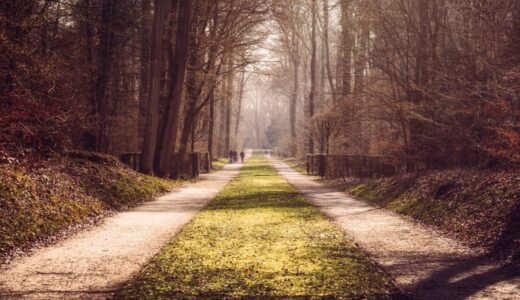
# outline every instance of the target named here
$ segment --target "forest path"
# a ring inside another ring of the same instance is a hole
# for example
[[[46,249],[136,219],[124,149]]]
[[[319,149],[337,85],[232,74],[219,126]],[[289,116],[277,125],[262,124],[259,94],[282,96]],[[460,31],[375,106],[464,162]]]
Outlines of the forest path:
[[[110,295],[124,283],[131,279],[164,245],[233,179],[240,174],[241,164],[227,165],[222,170],[201,176],[201,181],[183,186],[153,201],[109,218],[101,225],[89,231],[83,232],[53,246],[37,250],[31,255],[17,259],[0,270],[0,299],[69,299],[73,298],[88,299],[103,299]]]
[[[520,271],[511,266],[504,266],[484,258],[456,242],[440,235],[391,212],[354,199],[342,192],[330,188],[318,182],[312,177],[301,174],[291,168],[284,162],[272,158],[271,161],[281,175],[288,181],[313,204],[334,221],[344,230],[377,262],[393,277],[399,287],[419,299],[520,299]]]

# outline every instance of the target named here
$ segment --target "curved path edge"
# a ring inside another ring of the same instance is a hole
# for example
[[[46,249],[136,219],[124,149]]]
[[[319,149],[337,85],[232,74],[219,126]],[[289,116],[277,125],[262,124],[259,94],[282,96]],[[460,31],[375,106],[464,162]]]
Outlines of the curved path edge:
[[[55,245],[37,250],[28,256],[18,258],[0,270],[0,299],[104,299],[110,296],[125,283],[132,279],[135,274],[203,208],[232,180],[239,175],[241,164],[228,164],[222,170],[209,174],[200,175],[202,180],[181,187],[152,201],[108,218],[99,226],[71,237]]]
[[[512,266],[502,265],[479,255],[457,242],[439,235],[394,213],[354,199],[343,193],[319,183],[312,177],[298,173],[281,160],[271,159],[272,163],[279,173],[312,203],[337,224],[394,279],[398,287],[418,299],[520,299],[520,271]]]

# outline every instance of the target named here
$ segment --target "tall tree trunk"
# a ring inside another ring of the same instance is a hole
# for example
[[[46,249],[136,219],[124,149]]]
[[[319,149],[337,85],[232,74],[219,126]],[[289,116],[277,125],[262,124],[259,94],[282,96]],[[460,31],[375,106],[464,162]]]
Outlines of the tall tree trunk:
[[[213,87],[209,95],[209,120],[208,141],[209,163],[210,168],[213,168],[214,149],[214,145],[215,119],[215,95],[218,83],[217,81],[218,77],[218,70],[215,74]],[[213,23],[211,31],[211,38],[214,39],[216,38],[219,24],[219,6],[217,2],[215,2],[213,8]],[[218,49],[216,43],[210,51],[215,53]],[[214,66],[210,67],[213,68]]]
[[[152,174],[154,169],[154,157],[157,145],[157,141],[159,118],[159,112],[160,92],[162,57],[161,53],[162,49],[162,40],[163,30],[167,13],[167,0],[154,0],[153,32],[150,68],[148,91],[148,102],[146,123],[142,155],[141,171],[148,174]]]
[[[210,168],[213,168],[214,148],[214,137],[215,115],[215,95],[218,82],[217,83],[219,69],[222,64],[220,64],[218,69],[212,79],[214,83],[209,95],[209,106],[210,104],[209,113],[209,118],[208,141],[208,149],[210,162]],[[212,14],[213,22],[210,35],[212,39],[216,38],[218,32],[219,22],[219,6],[217,0],[213,4],[213,10]],[[210,51],[209,55],[216,55],[218,48],[216,43],[210,47]],[[209,61],[213,64],[215,64],[215,60]],[[209,67],[213,70],[214,65]]]
[[[428,33],[429,29],[428,4],[429,0],[418,0],[418,6],[417,6],[419,18],[419,29],[417,43],[417,52],[416,75],[416,82],[421,89],[423,89],[421,98],[424,98],[424,89],[425,89],[429,79],[428,72]]]
[[[84,51],[85,57],[85,62],[87,66],[88,78],[87,80],[89,96],[90,100],[89,105],[89,113],[94,116],[96,112],[95,93],[94,54],[93,52],[94,48],[94,35],[92,25],[93,19],[92,21],[91,10],[92,9],[90,0],[84,0],[81,2],[82,16],[83,20],[82,23],[83,37],[85,40],[85,47]]]
[[[179,178],[182,174],[184,160],[182,159],[187,151],[190,134],[194,134],[195,120],[197,112],[197,104],[199,96],[198,92],[200,79],[198,78],[199,64],[201,53],[198,41],[200,32],[199,33],[198,25],[192,25],[190,35],[188,61],[188,65],[186,77],[186,90],[187,110],[184,118],[184,122],[179,143],[178,158],[176,162],[174,163],[173,168],[172,178]],[[193,17],[197,20],[197,15]]]
[[[237,101],[238,99],[237,116],[236,114],[235,131],[234,129],[235,138],[238,134],[239,128],[240,123],[242,106],[244,91],[246,83],[245,68],[246,67],[242,67],[242,70],[240,78],[239,87],[239,91]]]
[[[217,139],[216,137],[218,154],[221,158],[223,156],[227,156],[227,150],[225,149],[225,145],[224,141],[226,124],[226,94],[227,92],[226,81],[224,80],[221,86],[218,99],[219,99],[218,112],[218,125],[219,129],[217,132]]]
[[[365,28],[359,28],[356,37],[356,45],[354,52],[355,59],[354,78],[355,82],[354,83],[354,87],[355,97],[359,100],[363,91],[364,87],[364,82],[366,62],[366,46],[368,35],[368,30]]]
[[[179,143],[179,147],[177,161],[174,163],[173,168],[172,178],[179,178],[182,174],[184,159],[182,158],[186,155],[190,134],[194,134],[196,114],[196,103],[192,103],[190,98],[190,103],[185,117],[184,124]]]
[[[196,132],[198,119],[197,117],[198,115],[197,113],[194,117],[193,123],[191,129],[191,153],[194,153],[195,151]]]
[[[411,100],[413,104],[417,104],[425,100],[428,80],[428,33],[429,29],[428,10],[428,0],[417,0],[417,5],[418,27],[419,27],[416,38],[415,69],[414,87],[413,87],[411,95]],[[411,118],[408,123],[409,129],[409,153],[413,156],[417,155],[418,151],[424,142],[422,139],[423,133],[425,126],[420,120]],[[422,155],[427,164],[432,163],[431,159],[432,155]],[[476,67],[476,61],[474,61],[472,66]]]
[[[227,81],[226,88],[227,86],[226,94],[226,98],[224,103],[225,107],[225,152],[229,152],[230,149],[231,119],[233,91],[234,72],[233,69],[234,62],[232,54],[228,54],[228,66]]]
[[[356,38],[356,47],[353,48],[354,60],[354,92],[348,108],[351,119],[351,126],[350,130],[351,144],[354,148],[353,150],[358,154],[366,154],[368,141],[367,143],[366,137],[363,133],[363,130],[368,131],[363,126],[361,108],[364,104],[365,71],[367,59],[366,54],[369,30],[362,26],[357,31],[355,38]]]
[[[211,93],[210,97],[209,108],[209,120],[208,137],[208,141],[207,139],[208,144],[207,147],[210,159],[210,168],[213,168],[212,162],[214,157],[213,150],[214,133],[215,119],[215,91],[214,89]]]
[[[295,54],[292,59],[293,73],[293,88],[291,97],[289,111],[290,109],[290,120],[291,136],[293,139],[296,138],[296,112],[298,100],[298,95],[300,87],[299,80],[299,72],[300,64],[299,57],[295,57],[299,54]]]
[[[335,50],[336,50],[336,67],[335,72],[336,92],[336,96],[338,103],[341,99],[341,94],[343,90],[342,80],[343,76],[342,71],[342,61],[343,57],[342,52],[342,46],[340,41],[337,46]]]
[[[140,63],[139,70],[140,68],[139,77],[139,109],[138,132],[138,137],[140,140],[144,138],[147,119],[147,107],[149,86],[150,66],[150,42],[149,37],[151,34],[150,21],[151,13],[150,15],[151,0],[142,0],[141,5],[142,15],[139,26],[140,42],[140,57],[139,59]]]
[[[103,0],[101,4],[101,16],[100,29],[101,27],[100,41],[97,58],[98,57],[96,82],[95,87],[95,102],[98,129],[97,150],[102,152],[108,150],[108,123],[108,110],[109,106],[108,101],[107,94],[109,78],[109,73],[112,67],[113,49],[115,43],[115,39],[113,27],[113,21],[116,10],[116,0]]]
[[[180,0],[171,0],[171,8],[169,21],[169,30],[167,42],[166,51],[167,61],[168,59],[167,67],[162,69],[161,72],[162,84],[160,85],[161,95],[159,103],[159,123],[157,133],[156,147],[154,157],[154,171],[156,174],[160,174],[159,168],[160,162],[160,157],[162,152],[163,140],[165,136],[169,111],[172,104],[171,100],[171,96],[173,84],[171,80],[172,70],[175,53],[175,42],[177,34],[179,4]],[[167,92],[166,97],[162,97],[163,90]]]
[[[181,0],[178,7],[179,14],[175,47],[175,54],[171,56],[169,70],[170,68],[169,96],[170,104],[165,134],[161,148],[159,159],[158,171],[160,176],[165,176],[171,172],[173,161],[175,154],[175,147],[177,140],[180,110],[186,69],[186,65],[188,54],[189,34],[191,26],[190,16],[191,10],[191,0]]]
[[[309,108],[308,106],[309,114],[309,121],[313,118],[314,114],[315,99],[316,95],[317,73],[317,42],[316,38],[317,16],[317,7],[316,0],[312,0],[312,19],[311,42],[311,61],[310,72],[311,82],[309,97]],[[314,153],[314,140],[311,133],[309,137],[309,153]]]
[[[342,89],[341,93],[343,97],[350,95],[351,91],[351,80],[352,58],[351,60],[353,44],[352,43],[352,29],[350,19],[351,14],[349,5],[350,5],[351,0],[340,0],[341,8],[341,53],[342,59],[340,63],[342,67]]]
[[[319,111],[323,111],[327,102],[325,102],[326,98],[326,53],[324,44],[323,39],[319,45],[320,57],[318,61],[319,61],[319,84],[317,89],[317,93],[319,101],[317,104],[317,110]]]
[[[324,29],[324,35],[323,42],[325,47],[327,75],[329,83],[332,100],[333,100],[333,104],[337,104],[337,94],[331,67],[330,57],[329,34],[329,11],[328,0],[323,0],[323,4],[324,24],[323,23]]]

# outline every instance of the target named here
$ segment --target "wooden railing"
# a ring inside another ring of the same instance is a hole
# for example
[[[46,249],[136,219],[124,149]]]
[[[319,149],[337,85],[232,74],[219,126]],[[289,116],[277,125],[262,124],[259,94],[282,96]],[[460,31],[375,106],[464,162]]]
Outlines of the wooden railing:
[[[310,175],[317,175],[323,178],[336,178],[359,177],[389,176],[397,173],[400,165],[398,161],[389,157],[379,156],[354,155],[338,154],[334,155],[316,154],[309,154],[306,156],[307,160],[307,173]]]
[[[205,173],[209,173],[211,164],[210,163],[210,157],[208,152],[203,152],[205,153],[198,152],[197,155],[198,153],[199,168],[200,172]]]
[[[210,173],[210,158],[208,153],[194,152],[196,153],[186,153],[183,158],[181,174],[187,177],[195,178],[199,177],[200,173]],[[122,153],[118,155],[120,161],[137,171],[140,169],[140,163],[141,153],[137,152],[131,153]],[[176,153],[176,160],[180,159]]]

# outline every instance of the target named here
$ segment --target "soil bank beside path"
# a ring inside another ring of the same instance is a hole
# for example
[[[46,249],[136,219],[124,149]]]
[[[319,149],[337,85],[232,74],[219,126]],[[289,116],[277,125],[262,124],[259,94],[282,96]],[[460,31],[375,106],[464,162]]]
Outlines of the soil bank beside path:
[[[240,173],[240,163],[226,166],[220,171],[200,176],[203,180],[182,187],[153,201],[109,218],[100,226],[72,237],[53,246],[37,250],[29,256],[18,258],[0,270],[0,299],[69,299],[73,298],[90,299],[102,299],[108,297],[124,283],[131,279],[164,245],[233,179]]]
[[[271,159],[273,164],[282,176],[292,184],[313,204],[345,230],[362,248],[392,276],[398,286],[418,299],[520,299],[520,271],[512,266],[504,266],[485,258],[456,242],[441,236],[439,234],[405,219],[391,212],[354,199],[345,194],[317,182],[311,177],[298,173],[282,161]]]

